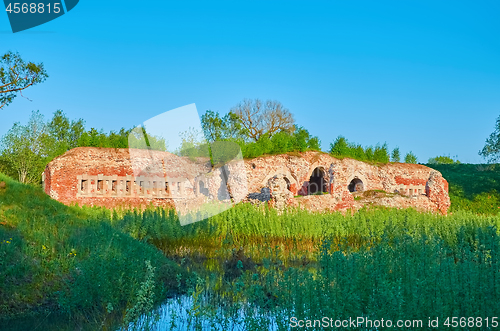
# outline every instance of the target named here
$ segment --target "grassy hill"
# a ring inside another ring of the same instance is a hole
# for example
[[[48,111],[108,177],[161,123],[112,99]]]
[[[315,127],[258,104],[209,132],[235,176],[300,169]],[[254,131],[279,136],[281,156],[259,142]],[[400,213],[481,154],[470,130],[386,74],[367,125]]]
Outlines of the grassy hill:
[[[451,211],[455,211],[460,209],[485,214],[492,214],[497,215],[500,211],[500,166],[496,165],[456,164],[450,164],[434,165],[426,165],[441,172],[443,176],[449,183],[449,191],[452,204]]]
[[[176,264],[168,259],[154,247],[112,227],[108,211],[87,208],[69,207],[49,198],[41,189],[21,184],[0,173],[0,320],[27,315],[58,313],[74,316],[82,316],[87,320],[105,311],[138,313],[180,289],[179,279],[185,279],[185,272]]]

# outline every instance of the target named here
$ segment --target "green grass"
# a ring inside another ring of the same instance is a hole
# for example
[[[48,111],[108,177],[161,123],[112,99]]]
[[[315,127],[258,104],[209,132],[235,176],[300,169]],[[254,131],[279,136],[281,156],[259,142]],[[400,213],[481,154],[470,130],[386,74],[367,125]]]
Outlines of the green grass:
[[[0,316],[7,318],[24,314],[42,315],[52,311],[88,321],[95,320],[100,324],[116,312],[122,315],[117,321],[132,321],[169,295],[185,290],[195,301],[188,324],[195,325],[203,318],[224,323],[241,319],[238,308],[248,309],[245,330],[262,330],[268,321],[261,316],[271,314],[282,323],[293,312],[298,318],[366,316],[377,318],[426,318],[430,316],[492,316],[500,307],[500,289],[495,282],[500,259],[498,201],[500,171],[471,165],[433,165],[450,183],[452,213],[447,216],[404,210],[377,208],[346,214],[287,209],[281,213],[266,207],[243,204],[200,222],[181,227],[174,211],[151,208],[145,211],[111,211],[101,208],[67,207],[49,198],[40,189],[20,184],[0,174],[0,181],[7,181],[7,189],[0,191]],[[186,324],[178,323],[177,330],[186,330]],[[188,272],[197,279],[188,277]]]
[[[500,211],[500,167],[496,165],[454,164],[443,164],[439,165],[433,164],[429,164],[428,166],[441,172],[443,176],[449,183],[449,191],[451,202],[450,212],[454,212],[460,210],[465,210],[477,213],[484,214],[498,215]]]
[[[166,295],[176,293],[178,288],[177,275],[185,279],[185,272],[162,254],[153,246],[143,241],[136,240],[129,235],[113,228],[110,223],[106,213],[99,209],[81,209],[77,207],[67,207],[48,197],[41,189],[21,184],[5,176],[0,174],[0,182],[6,181],[6,188],[0,191],[0,318],[3,319],[32,314],[58,313],[82,317],[87,320],[109,310],[120,311],[134,306],[137,302],[138,293],[147,276],[148,269],[145,263],[148,259],[155,270],[154,279],[156,286],[151,299],[156,303],[164,299]]]
[[[343,216],[339,213],[313,213],[297,210],[289,210],[280,215],[274,210],[242,205],[204,221],[179,228],[169,226],[168,216],[151,210],[141,215],[131,213],[115,226],[125,231],[132,229],[152,243],[163,243],[161,247],[167,256],[180,256],[191,269],[198,265],[199,291],[190,292],[196,303],[189,310],[190,321],[179,320],[174,330],[187,330],[205,320],[223,325],[234,323],[242,326],[236,330],[263,330],[269,325],[268,316],[275,317],[281,325],[280,330],[288,330],[287,320],[291,315],[303,319],[321,319],[324,315],[342,319],[354,316],[365,316],[374,319],[425,319],[429,316],[437,316],[444,321],[446,316],[493,316],[500,307],[500,288],[495,280],[500,266],[500,238],[497,231],[500,217],[484,215],[463,211],[446,216],[420,213],[412,209],[402,210],[393,209],[363,210],[356,214]],[[247,311],[244,318],[237,312],[240,308]],[[204,299],[198,302],[199,293],[204,293]],[[207,261],[200,256],[211,256]]]

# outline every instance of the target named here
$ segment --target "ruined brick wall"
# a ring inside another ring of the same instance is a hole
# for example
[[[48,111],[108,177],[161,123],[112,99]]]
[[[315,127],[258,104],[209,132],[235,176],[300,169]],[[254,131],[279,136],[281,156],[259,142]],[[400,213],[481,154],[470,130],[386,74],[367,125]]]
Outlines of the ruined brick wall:
[[[245,161],[248,179],[249,192],[259,193],[263,187],[270,187],[269,180],[273,178],[284,178],[288,185],[288,192],[294,196],[303,196],[303,198],[293,200],[288,204],[297,205],[301,204],[312,210],[328,209],[333,210],[343,210],[357,207],[350,189],[361,188],[365,191],[372,190],[379,190],[399,195],[391,200],[382,200],[383,204],[392,207],[412,207],[425,211],[438,211],[442,213],[446,213],[450,205],[448,193],[448,184],[439,172],[422,165],[414,164],[390,163],[382,166],[372,165],[359,161],[347,158],[340,160],[325,153],[307,152],[299,155],[289,155],[265,156]],[[310,182],[312,175],[316,172],[321,174],[322,182],[326,184],[326,189],[322,189],[318,192],[319,184]],[[322,192],[326,193],[327,197],[318,197]],[[315,191],[310,189],[313,183]],[[310,195],[312,190],[316,195]]]
[[[186,197],[192,197],[195,193],[196,175],[210,170],[209,160],[194,162],[186,158],[182,158],[167,152],[127,149],[93,148],[84,147],[71,150],[49,163],[46,168],[44,174],[45,180],[44,184],[45,192],[53,198],[67,205],[74,203],[103,206],[110,208],[121,206],[130,207],[142,207],[152,204],[156,206],[173,206],[174,199],[182,199]]]
[[[53,160],[47,167],[44,174],[44,189],[51,197],[66,204],[76,203],[109,207],[126,206],[139,207],[151,204],[158,206],[172,206],[175,201],[191,198],[215,197],[219,200],[232,199],[238,201],[244,198],[266,201],[279,208],[289,205],[300,206],[314,210],[344,210],[362,206],[352,197],[361,191],[378,190],[394,194],[394,198],[380,199],[380,204],[392,207],[413,207],[420,210],[446,213],[449,207],[448,184],[439,172],[421,165],[395,163],[378,166],[346,158],[341,161],[325,153],[311,152],[289,155],[264,156],[242,162],[232,162],[222,168],[212,169],[208,159],[192,160],[164,152],[128,149],[87,148],[76,148]]]

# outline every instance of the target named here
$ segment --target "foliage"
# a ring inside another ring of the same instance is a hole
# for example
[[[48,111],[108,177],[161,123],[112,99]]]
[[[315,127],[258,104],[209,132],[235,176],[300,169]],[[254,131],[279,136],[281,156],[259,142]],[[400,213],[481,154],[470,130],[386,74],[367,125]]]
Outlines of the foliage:
[[[278,132],[271,137],[266,136],[262,136],[258,141],[246,143],[241,141],[237,141],[240,145],[242,152],[244,158],[254,158],[266,154],[272,155],[290,152],[304,152],[308,150],[320,150],[320,142],[318,138],[311,136],[307,130],[301,127],[296,127],[293,133],[285,131]]]
[[[353,214],[315,213],[298,209],[288,209],[279,214],[275,209],[242,204],[201,222],[180,226],[174,210],[150,209],[143,211],[114,211],[112,215],[104,209],[66,207],[38,195],[42,192],[8,181],[7,197],[0,194],[0,206],[12,206],[20,203],[20,196],[32,197],[19,208],[7,209],[0,207],[0,223],[7,221],[7,225],[0,225],[0,254],[9,271],[0,275],[2,283],[0,300],[11,300],[0,307],[27,307],[26,301],[46,297],[38,307],[64,308],[74,313],[80,311],[92,316],[122,309],[130,311],[127,323],[158,301],[158,293],[176,288],[178,270],[152,247],[160,250],[167,256],[200,275],[195,290],[190,290],[193,300],[185,313],[180,312],[170,329],[191,330],[204,321],[221,325],[220,330],[239,325],[241,330],[262,329],[269,325],[270,319],[287,325],[287,315],[313,319],[319,316],[363,316],[391,318],[428,316],[432,311],[436,317],[454,313],[472,314],[487,308],[496,311],[500,296],[492,282],[500,255],[500,241],[496,229],[500,224],[499,216],[481,216],[471,212],[455,211],[448,216],[420,213],[414,210],[368,209]],[[485,179],[494,177],[493,168],[481,169]],[[465,190],[481,191],[481,185],[470,184]],[[461,167],[470,165],[438,165],[443,168]],[[25,296],[23,300],[14,299],[14,292]],[[475,301],[473,297],[482,297],[481,304]],[[151,260],[151,267],[143,264]],[[356,299],[346,301],[345,296]],[[465,284],[461,279],[471,280]]]
[[[292,114],[279,101],[268,100],[264,103],[258,99],[253,100],[245,99],[231,109],[231,113],[236,114],[239,118],[242,126],[249,138],[257,142],[263,137],[266,136],[270,138],[275,134],[282,131],[289,132],[294,132],[294,119]]]
[[[187,131],[180,133],[181,140],[181,144],[178,148],[174,153],[180,156],[186,156],[192,159],[198,157],[210,157],[209,147],[206,140],[201,131],[195,128],[191,127]]]
[[[428,164],[428,166],[440,171],[449,184],[449,191],[451,202],[451,211],[464,210],[482,214],[496,215],[500,213],[500,168],[495,165],[454,164]]]
[[[36,64],[32,62],[25,62],[18,53],[8,52],[1,57],[0,58],[0,109],[10,104],[18,94],[22,95],[22,91],[28,88],[44,81],[48,76],[42,63]]]
[[[206,140],[211,143],[215,141],[228,140],[238,140],[242,139],[244,140],[247,135],[247,131],[243,128],[241,120],[237,114],[230,112],[222,117],[216,112],[208,110],[201,118],[202,127]]]
[[[81,136],[85,131],[85,122],[83,119],[73,120],[71,122],[62,110],[57,110],[54,114],[52,119],[47,124],[50,135],[54,140],[56,146],[54,152],[54,156],[62,154],[71,149],[79,146],[78,142]]]
[[[55,146],[55,140],[50,134],[49,128],[45,122],[43,116],[38,112],[33,112],[26,126],[16,123],[1,140],[1,149],[3,161],[7,169],[7,173],[15,174],[21,183],[38,183],[41,174],[46,164],[54,154]]]
[[[248,205],[241,205],[204,221],[182,227],[168,221],[171,215],[150,211],[141,216],[130,214],[114,225],[123,231],[137,233],[170,256],[180,259],[204,276],[204,301],[193,300],[193,305],[167,312],[164,317],[172,330],[192,330],[203,321],[209,321],[222,329],[228,329],[228,325],[237,330],[264,329],[273,321],[289,325],[290,316],[312,320],[327,316],[337,316],[342,319],[352,316],[365,316],[374,319],[416,319],[429,315],[444,317],[456,314],[472,317],[485,309],[492,315],[499,307],[500,292],[494,281],[500,255],[499,218],[480,216],[465,212],[457,212],[447,216],[419,213],[414,210],[363,210],[356,214],[324,213],[313,213],[302,210],[286,210],[282,215],[271,209],[261,209]],[[197,288],[192,298],[197,298],[200,292]],[[181,318],[171,321],[176,314]],[[473,298],[481,297],[481,303]],[[216,263],[207,263],[215,258]],[[200,260],[199,256],[209,257]]]
[[[487,139],[483,148],[478,154],[485,158],[490,163],[494,163],[500,161],[500,115],[496,121],[495,128],[494,130]]]
[[[405,155],[405,163],[413,164],[417,164],[418,162],[418,160],[415,154],[411,151]]]
[[[436,156],[438,157],[431,158],[428,160],[428,164],[458,164],[462,163],[458,160],[455,160],[452,158],[448,156]]]
[[[399,147],[397,147],[393,149],[391,156],[391,161],[394,162],[400,162],[401,158],[400,160],[400,152]]]
[[[120,142],[120,148],[129,148],[146,149],[162,151],[167,151],[168,145],[164,138],[147,133],[146,128],[140,126],[130,130],[126,130],[122,128],[115,141]],[[113,139],[114,132],[111,132],[109,139],[112,143]],[[127,139],[123,138],[128,135]]]
[[[364,148],[360,145],[353,143],[348,142],[346,138],[342,136],[338,136],[335,142],[330,144],[330,154],[335,157],[340,158],[348,157],[356,160],[373,162],[388,163],[390,158],[387,145],[385,142],[382,146],[376,144],[375,148],[369,146]]]
[[[184,150],[189,152],[180,153],[184,155],[205,156],[208,149],[213,159],[213,163],[217,164],[221,160],[227,160],[237,154],[233,152],[234,148],[231,143],[239,144],[244,158],[254,158],[259,156],[281,154],[291,152],[303,152],[309,150],[320,150],[320,142],[318,138],[311,136],[306,129],[293,125],[293,116],[277,101],[268,101],[264,104],[258,99],[253,101],[245,100],[223,117],[216,112],[208,110],[202,117],[202,126],[205,137],[211,146],[207,146],[202,143],[190,143],[190,139],[183,139]],[[214,156],[214,142],[218,142],[216,152]],[[193,150],[193,146],[197,147]]]
[[[0,193],[0,318],[4,319],[28,313],[62,313],[90,318],[98,316],[111,307],[118,311],[133,306],[136,301],[136,296],[145,279],[154,279],[154,302],[156,303],[168,293],[174,293],[178,290],[176,275],[180,273],[184,279],[187,274],[150,245],[134,239],[129,235],[113,229],[110,224],[111,216],[110,211],[65,206],[51,199],[38,188],[20,184],[0,174],[0,181],[7,182],[7,188]],[[148,274],[148,268],[141,268],[147,259],[155,269],[154,276]]]
[[[41,174],[49,162],[56,157],[75,147],[128,148],[130,143],[132,148],[148,148],[165,151],[167,147],[165,139],[147,134],[144,129],[144,136],[140,136],[131,130],[122,129],[118,132],[111,131],[107,134],[94,128],[86,131],[84,119],[73,120],[70,121],[63,111],[57,110],[50,121],[46,122],[43,115],[39,111],[33,112],[27,124],[23,125],[16,123],[1,140],[0,171],[18,179],[21,183],[41,184]]]

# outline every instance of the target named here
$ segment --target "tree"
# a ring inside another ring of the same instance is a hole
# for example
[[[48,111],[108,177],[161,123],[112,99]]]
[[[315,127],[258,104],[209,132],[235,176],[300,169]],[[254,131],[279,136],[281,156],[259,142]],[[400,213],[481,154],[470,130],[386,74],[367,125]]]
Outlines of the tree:
[[[350,147],[348,142],[346,138],[342,136],[338,136],[340,137],[337,137],[334,143],[330,143],[330,154],[331,154],[335,157],[344,157],[349,155],[350,153]],[[364,155],[364,150],[363,153]]]
[[[209,157],[210,155],[209,147],[206,140],[201,131],[193,127],[189,127],[189,129],[181,133],[180,132],[181,144],[174,152],[174,153],[180,156],[187,156],[193,159],[196,157]]]
[[[73,148],[78,147],[78,142],[85,130],[85,121],[82,119],[70,121],[67,117],[62,110],[57,110],[54,115],[51,121],[47,124],[50,135],[54,138],[56,143],[56,147],[55,156],[60,155]]]
[[[405,163],[416,164],[418,162],[417,159],[416,155],[414,155],[410,150],[410,152],[406,154],[405,159]]]
[[[281,131],[292,132],[295,130],[294,123],[294,119],[291,113],[280,102],[269,100],[264,104],[258,99],[252,100],[246,99],[231,109],[231,112],[235,114],[240,118],[242,127],[245,129],[249,138],[258,141],[261,137],[265,135],[269,138],[273,136],[276,133]]]
[[[0,109],[10,104],[19,93],[22,97],[22,91],[29,87],[45,81],[48,76],[42,63],[36,64],[32,62],[25,62],[18,53],[8,52],[0,58]]]
[[[500,161],[500,115],[496,121],[495,129],[490,135],[488,139],[487,139],[483,148],[478,154],[484,158],[490,163],[494,163]]]
[[[438,157],[430,158],[428,161],[429,164],[459,164],[462,163],[458,160],[455,161],[455,160],[448,156],[436,156]]]
[[[40,175],[44,169],[46,164],[53,154],[55,140],[50,135],[48,128],[42,115],[38,112],[33,112],[29,120],[28,124],[24,126],[17,122],[1,140],[2,146],[2,158],[8,167],[18,175],[18,180],[22,183],[39,183]]]
[[[399,147],[395,147],[397,148],[394,148],[392,152],[391,157],[392,162],[400,162],[400,152]]]
[[[109,139],[110,147],[121,148],[129,148],[146,149],[162,151],[167,151],[168,147],[168,144],[163,137],[148,134],[146,128],[140,126],[130,130],[125,130],[123,127],[117,135],[112,131],[110,132]]]
[[[385,143],[381,146],[377,145],[375,148],[373,156],[373,161],[384,163],[388,163],[390,160],[387,143]]]
[[[202,128],[206,139],[210,142],[225,140],[237,140],[245,137],[246,131],[243,127],[240,117],[236,113],[230,112],[222,117],[216,112],[209,110],[207,110],[201,119]]]

